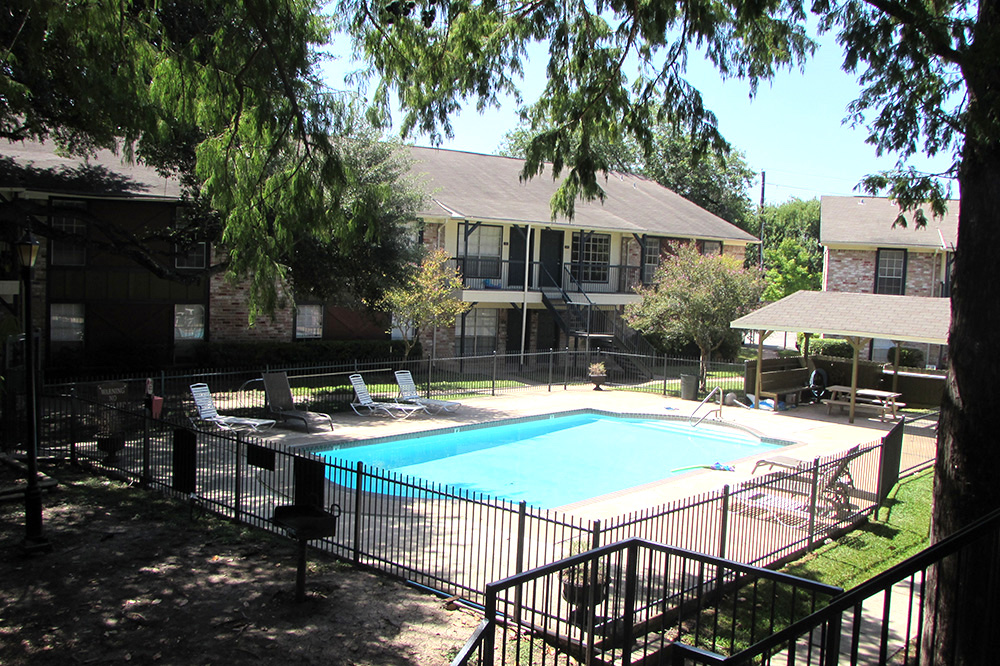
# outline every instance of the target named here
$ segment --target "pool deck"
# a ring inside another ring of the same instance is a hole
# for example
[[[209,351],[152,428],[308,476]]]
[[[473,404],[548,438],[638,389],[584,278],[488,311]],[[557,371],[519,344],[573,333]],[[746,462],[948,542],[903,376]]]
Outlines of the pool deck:
[[[335,446],[342,443],[526,416],[540,415],[582,409],[596,409],[614,413],[685,417],[689,417],[699,403],[649,393],[621,390],[595,391],[589,386],[528,390],[497,396],[486,396],[462,400],[462,407],[454,413],[418,414],[406,419],[394,419],[388,416],[358,416],[351,412],[334,415],[335,430],[307,433],[296,427],[279,425],[271,430],[257,433],[272,441],[295,447]],[[723,406],[722,421],[739,425],[771,438],[797,442],[780,451],[781,455],[807,460],[845,450],[856,444],[866,444],[884,436],[893,424],[859,416],[852,426],[844,414],[827,415],[824,405],[801,405],[781,412],[749,410],[738,406]],[[617,516],[749,479],[757,458],[778,454],[774,449],[764,453],[735,461],[736,471],[693,470],[670,478],[558,508],[581,518],[594,519]],[[665,473],[671,470],[669,461],[662,461]],[[718,461],[705,460],[706,466]],[[769,471],[762,467],[757,474]],[[705,414],[707,406],[698,411]]]

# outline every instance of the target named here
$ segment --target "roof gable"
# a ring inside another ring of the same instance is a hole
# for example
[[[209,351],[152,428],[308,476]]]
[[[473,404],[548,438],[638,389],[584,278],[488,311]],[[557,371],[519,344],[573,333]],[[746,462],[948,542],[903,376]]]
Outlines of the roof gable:
[[[417,181],[429,191],[432,203],[422,214],[486,221],[490,220],[539,225],[553,225],[575,229],[596,229],[670,237],[688,237],[750,243],[758,241],[755,237],[651,180],[640,176],[613,172],[601,184],[606,193],[605,202],[576,202],[574,219],[570,222],[563,217],[551,220],[550,200],[559,184],[547,168],[546,173],[524,182],[519,179],[524,160],[424,147],[410,147],[415,164],[411,169]]]
[[[953,249],[957,243],[959,208],[958,200],[948,200],[948,213],[942,218],[935,218],[927,206],[922,207],[927,218],[927,227],[916,229],[911,222],[906,228],[900,227],[893,228],[893,224],[900,212],[899,207],[889,199],[876,197],[839,197],[823,196],[821,202],[820,244],[825,245],[849,245],[927,249]]]
[[[177,179],[163,177],[153,168],[139,164],[126,164],[121,157],[108,150],[99,150],[94,157],[63,156],[56,153],[54,144],[30,141],[0,143],[0,180],[6,188],[26,189],[54,194],[124,198],[153,197],[177,198],[181,195]]]

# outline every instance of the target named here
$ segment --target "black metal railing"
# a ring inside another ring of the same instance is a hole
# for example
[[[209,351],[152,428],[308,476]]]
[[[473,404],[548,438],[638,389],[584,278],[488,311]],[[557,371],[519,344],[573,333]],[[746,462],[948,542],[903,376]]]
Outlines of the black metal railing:
[[[637,286],[641,284],[641,269],[635,266],[606,264],[580,263],[565,263],[555,272],[548,272],[546,265],[540,262],[529,262],[527,271],[523,260],[502,260],[496,257],[458,257],[451,260],[452,266],[460,272],[463,282],[463,288],[473,290],[523,291],[527,280],[527,290],[536,292],[548,287],[558,287],[568,292],[579,292],[599,294],[632,294]]]
[[[835,587],[712,556],[633,538],[589,551],[487,585],[484,623],[452,664],[622,663],[670,663],[668,656],[673,645],[682,644],[697,652],[737,653],[817,610],[842,591]]]

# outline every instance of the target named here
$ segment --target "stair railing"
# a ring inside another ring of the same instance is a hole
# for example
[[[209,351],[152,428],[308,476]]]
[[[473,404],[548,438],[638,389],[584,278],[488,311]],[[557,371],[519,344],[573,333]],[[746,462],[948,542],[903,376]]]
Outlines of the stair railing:
[[[715,387],[701,402],[695,409],[689,417],[689,421],[692,427],[695,427],[703,422],[709,416],[713,414],[717,414],[718,418],[722,420],[723,393],[721,387]],[[699,410],[709,402],[716,394],[718,397],[718,405],[713,407],[704,414],[695,423],[695,417]]]

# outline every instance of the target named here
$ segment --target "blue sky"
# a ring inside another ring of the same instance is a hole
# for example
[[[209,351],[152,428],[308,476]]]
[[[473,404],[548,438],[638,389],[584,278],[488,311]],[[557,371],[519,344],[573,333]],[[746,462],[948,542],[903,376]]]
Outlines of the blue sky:
[[[831,36],[824,36],[816,53],[806,65],[804,73],[795,70],[780,72],[773,81],[761,83],[754,100],[749,99],[749,85],[741,80],[722,81],[709,63],[694,58],[689,62],[688,79],[702,91],[707,107],[716,113],[722,133],[745,157],[758,176],[749,193],[754,203],[760,199],[760,171],[766,172],[765,198],[768,203],[781,203],[793,197],[808,199],[824,195],[853,195],[857,184],[866,174],[894,167],[895,156],[876,157],[874,148],[865,143],[865,127],[852,128],[842,123],[848,105],[859,93],[856,76],[841,71],[842,53]],[[516,104],[508,99],[498,111],[492,109],[481,115],[471,106],[452,118],[455,137],[442,145],[446,148],[481,153],[495,153],[505,133],[517,125]],[[544,60],[538,59],[528,63],[522,92],[526,101],[536,99],[543,86]],[[326,79],[331,88],[344,89],[342,73],[356,67],[341,59],[326,66]],[[932,161],[922,159],[909,162],[916,168],[939,172],[945,169],[948,161],[939,157]],[[412,139],[417,145],[429,145],[427,138],[420,136]]]

